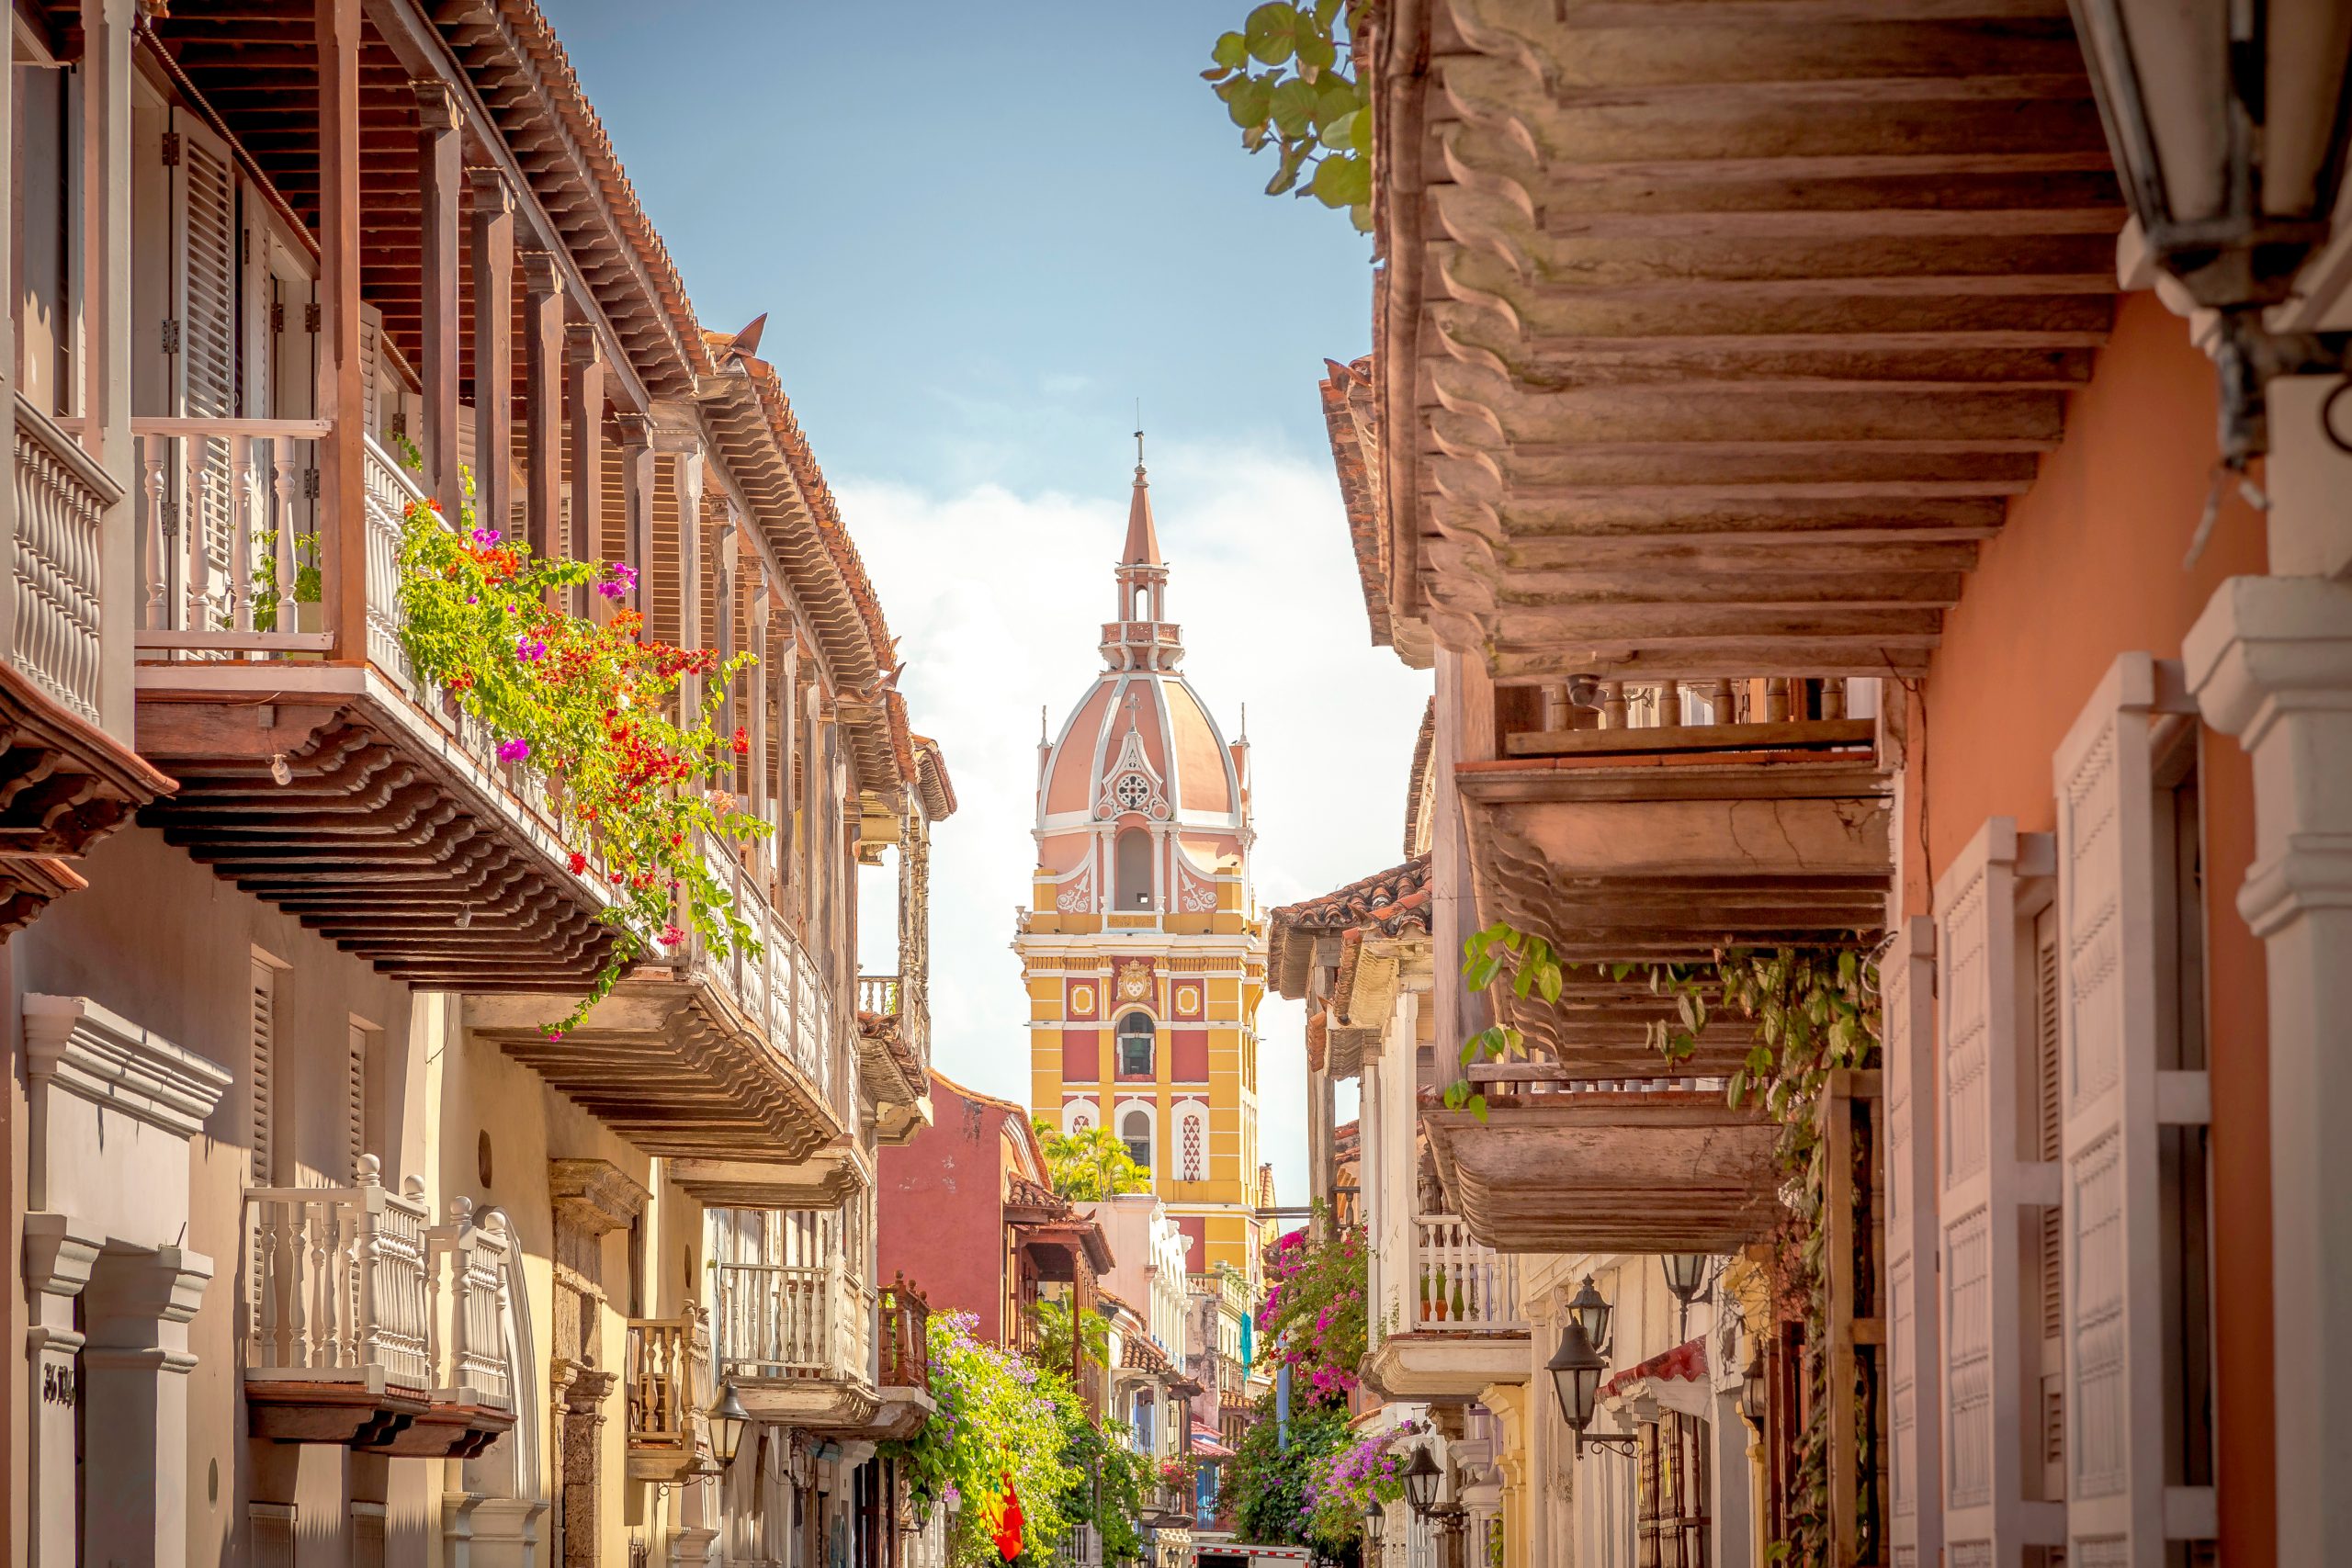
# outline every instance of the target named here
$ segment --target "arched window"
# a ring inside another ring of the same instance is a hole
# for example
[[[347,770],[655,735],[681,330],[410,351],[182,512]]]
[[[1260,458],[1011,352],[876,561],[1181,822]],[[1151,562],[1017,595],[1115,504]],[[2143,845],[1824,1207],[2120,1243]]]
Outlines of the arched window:
[[[1187,1181],[1197,1181],[1204,1179],[1204,1132],[1203,1118],[1197,1110],[1186,1111],[1182,1123],[1182,1143],[1181,1164],[1182,1179]]]
[[[1114,846],[1114,908],[1124,911],[1149,911],[1153,907],[1152,855],[1150,835],[1143,829],[1130,828],[1119,833]]]
[[[1121,1135],[1130,1156],[1136,1163],[1149,1168],[1152,1163],[1152,1133],[1150,1117],[1144,1110],[1136,1109],[1127,1112],[1122,1122]]]
[[[1147,1014],[1136,1010],[1122,1017],[1116,1028],[1117,1072],[1121,1077],[1149,1078],[1155,1076],[1154,1057],[1155,1024]]]

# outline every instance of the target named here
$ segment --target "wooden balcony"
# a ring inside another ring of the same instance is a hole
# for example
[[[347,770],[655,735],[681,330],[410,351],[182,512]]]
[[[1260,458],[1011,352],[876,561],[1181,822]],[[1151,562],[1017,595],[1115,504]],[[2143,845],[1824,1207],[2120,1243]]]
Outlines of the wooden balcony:
[[[862,1090],[875,1107],[879,1142],[902,1145],[929,1124],[929,1026],[926,987],[919,977],[896,975],[861,976],[858,980],[858,1070]]]
[[[876,1292],[850,1273],[837,1258],[821,1266],[744,1263],[718,1265],[715,1346],[720,1378],[732,1381],[745,1407],[753,1416],[805,1429],[865,1433],[882,1412],[883,1402],[875,1381]]]
[[[173,790],[174,782],[100,728],[102,713],[100,531],[105,511],[120,498],[119,490],[71,436],[15,393],[14,518],[8,537],[13,581],[0,602],[0,937],[30,922],[51,899],[85,885],[72,864],[144,806]]]
[[[1410,1253],[1393,1272],[1384,1269],[1382,1300],[1376,1309],[1385,1327],[1367,1358],[1366,1375],[1388,1398],[1471,1397],[1491,1383],[1523,1382],[1529,1374],[1528,1324],[1522,1311],[1517,1258],[1482,1245],[1459,1215],[1424,1213],[1414,1218]]]
[[[484,1450],[514,1419],[506,1325],[512,1245],[502,1221],[474,1224],[469,1200],[457,1200],[447,1224],[432,1225],[419,1179],[411,1176],[398,1193],[383,1187],[376,1157],[365,1156],[351,1188],[252,1188],[245,1192],[254,1289],[247,1309],[244,1382],[252,1437],[279,1441],[330,1443],[397,1457],[469,1458]]]
[[[1552,1086],[1555,1092],[1489,1096],[1486,1122],[1467,1112],[1425,1109],[1421,1113],[1446,1190],[1454,1198],[1471,1235],[1483,1245],[1517,1253],[1650,1252],[1730,1253],[1768,1235],[1780,1214],[1772,1155],[1779,1124],[1753,1111],[1729,1110],[1720,1087],[1681,1087],[1684,1081],[1614,1087],[1582,1082]]]
[[[903,1439],[915,1436],[936,1406],[931,1393],[928,1329],[931,1310],[924,1295],[900,1276],[878,1293],[877,1388],[882,1402],[874,1425],[886,1437]]]
[[[628,1465],[631,1479],[670,1481],[694,1466],[704,1434],[704,1414],[714,1395],[710,1374],[711,1343],[707,1321],[697,1312],[673,1319],[630,1319],[628,1327],[627,1363],[624,1379],[628,1407]]]
[[[414,674],[400,645],[396,555],[403,509],[424,494],[372,439],[365,443],[367,505],[358,518],[319,510],[311,544],[298,527],[296,475],[326,427],[313,421],[135,420],[145,481],[138,684],[140,749],[182,780],[179,793],[150,815],[170,842],[386,973],[422,987],[456,990],[579,991],[605,964],[614,933],[596,918],[609,902],[594,869],[573,874],[541,774],[495,759],[496,739]],[[296,599],[295,580],[313,549],[364,573],[364,635],[338,638],[318,605]]]
[[[1734,667],[1769,674],[1917,674],[2008,498],[2028,489],[2110,327],[2121,201],[2090,85],[2064,7],[1999,3],[1871,6],[1563,7],[1530,0],[1465,0],[1384,18],[1375,48],[1382,359],[1363,380],[1375,416],[1363,546],[1401,649],[1430,637],[1483,654],[1496,678],[1708,676]]]
[[[870,1176],[845,1140],[854,1125],[847,1082],[850,1022],[831,977],[732,855],[706,839],[704,859],[730,891],[760,949],[715,954],[695,935],[668,962],[644,961],[560,1041],[547,1038],[549,1002],[523,989],[467,998],[466,1023],[649,1155],[700,1163],[690,1171],[711,1202],[771,1186],[754,1205],[786,1206],[801,1201],[834,1201]]]

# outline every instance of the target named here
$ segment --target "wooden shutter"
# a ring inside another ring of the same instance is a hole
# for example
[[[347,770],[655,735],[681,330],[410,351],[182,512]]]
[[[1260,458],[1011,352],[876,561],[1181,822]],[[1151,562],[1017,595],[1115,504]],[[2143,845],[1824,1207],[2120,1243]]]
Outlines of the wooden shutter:
[[[2035,1440],[2042,1478],[2041,1496],[2054,1499],[2064,1497],[2064,1291],[2063,1246],[2064,1203],[2044,1205],[2036,1212],[2034,1224],[2037,1316],[2030,1331],[2039,1336]],[[2053,907],[2036,915],[2033,932],[2032,1025],[2035,1160],[2055,1164],[2064,1153],[2060,1080],[2060,1005],[2062,972],[2059,911]]]
[[[250,1184],[258,1187],[274,1186],[277,1170],[274,1109],[276,1084],[276,1009],[278,969],[274,962],[257,953],[252,959],[250,980],[249,1117]]]
[[[1894,1568],[1917,1568],[1938,1562],[1941,1541],[1937,1290],[1934,994],[1932,920],[1917,916],[1902,923],[1880,964],[1889,1145],[1885,1237],[1889,1302],[1891,1543]]]
[[[2064,1318],[2070,1559],[2082,1562],[2159,1564],[2163,1560],[2164,1410],[2158,1176],[2155,947],[2150,716],[2155,704],[2154,660],[2130,652],[2119,659],[2053,757],[2061,875],[2061,1021],[2065,1278]]]
[[[2030,1427],[2021,1407],[2020,1212],[2017,881],[2021,855],[2044,855],[2049,844],[2019,834],[2012,818],[1992,818],[1938,881],[1935,904],[1942,1130],[1940,1187],[1943,1438],[1946,1470],[1944,1532],[1951,1562],[2018,1562],[2029,1535],[2020,1438]]]
[[[368,1148],[368,1084],[372,1032],[355,1021],[348,1025],[345,1086],[345,1111],[346,1172],[356,1171],[359,1157],[366,1153],[380,1153]]]
[[[383,329],[381,310],[363,303],[360,309],[359,359],[363,431],[369,439],[381,442],[385,426],[383,388]]]
[[[175,113],[162,147],[169,178],[173,243],[171,316],[163,336],[170,360],[174,413],[180,417],[225,419],[236,415],[235,299],[238,268],[235,174],[227,147],[191,116]],[[224,436],[205,439],[195,494],[188,494],[186,467],[176,469],[183,514],[200,527],[213,578],[204,588],[217,610],[226,610],[233,505],[230,443]]]

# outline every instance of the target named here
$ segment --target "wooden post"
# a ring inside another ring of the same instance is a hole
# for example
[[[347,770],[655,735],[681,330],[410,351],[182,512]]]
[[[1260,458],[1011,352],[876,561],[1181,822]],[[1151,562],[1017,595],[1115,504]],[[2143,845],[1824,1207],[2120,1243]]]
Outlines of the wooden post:
[[[642,615],[650,612],[650,592],[647,578],[650,565],[657,457],[652,447],[652,421],[640,412],[617,414],[624,451],[624,497],[626,514],[623,558],[637,573],[636,584],[626,604]]]
[[[317,415],[330,423],[330,433],[318,443],[322,605],[333,660],[362,661],[366,657],[367,570],[360,293],[359,205],[361,182],[358,64],[361,43],[361,0],[316,0],[315,31],[319,65],[319,304]]]
[[[522,253],[526,303],[526,538],[535,557],[545,559],[560,546],[559,520],[562,475],[561,377],[565,304],[555,255],[542,249]]]
[[[458,102],[448,85],[435,78],[413,81],[419,114],[419,172],[421,194],[421,338],[422,424],[420,447],[424,464],[424,483],[454,527],[462,499],[459,468],[459,220],[462,175],[462,131]]]
[[[778,777],[776,788],[776,877],[779,885],[778,908],[784,907],[780,890],[797,882],[793,871],[793,847],[796,794],[795,771],[800,745],[799,645],[797,631],[787,609],[781,655],[775,678],[778,693]]]
[[[1860,1568],[1886,1560],[1887,1525],[1883,1481],[1886,1389],[1882,1350],[1885,1341],[1880,1275],[1883,1206],[1874,1112],[1881,1094],[1881,1070],[1835,1069],[1829,1074],[1819,1110],[1824,1147],[1824,1269],[1826,1300],[1826,1328],[1829,1568]],[[1862,1424],[1871,1423],[1873,1453],[1881,1458],[1866,1475],[1860,1467]],[[1858,1137],[1869,1167],[1864,1183],[1855,1181]],[[1866,1538],[1861,1525],[1866,1505],[1874,1527]],[[1867,1392],[1867,1406],[1857,1404],[1857,1390]]]
[[[730,506],[729,516],[715,531],[713,589],[716,615],[714,640],[721,670],[736,654],[735,588],[738,567],[737,523]],[[722,674],[716,724],[720,735],[730,736],[736,725],[735,679]]]
[[[700,525],[700,478],[698,459],[680,458],[680,615],[678,643],[683,649],[697,650],[704,645],[705,634],[701,619],[702,583],[704,570],[704,546]],[[682,678],[679,689],[679,722],[689,726],[701,712],[703,701],[701,676],[690,672]],[[686,502],[686,468],[694,468],[693,504]]]
[[[566,552],[570,559],[593,561],[600,559],[601,543],[605,376],[600,348],[592,324],[575,323],[567,328],[565,347],[566,400],[571,425],[571,494],[569,536]],[[584,587],[572,592],[571,614],[585,616],[591,596]]]
[[[471,243],[474,333],[475,479],[478,525],[504,531],[511,526],[513,343],[514,199],[502,173],[494,167],[478,166],[469,171],[472,194]]]
[[[762,662],[754,665],[747,677],[751,771],[750,787],[752,813],[764,821],[774,820],[769,788],[765,687],[768,681],[764,664],[767,650],[771,593],[763,580],[752,603],[752,644]],[[767,860],[772,845],[754,845],[754,853],[760,862]]]

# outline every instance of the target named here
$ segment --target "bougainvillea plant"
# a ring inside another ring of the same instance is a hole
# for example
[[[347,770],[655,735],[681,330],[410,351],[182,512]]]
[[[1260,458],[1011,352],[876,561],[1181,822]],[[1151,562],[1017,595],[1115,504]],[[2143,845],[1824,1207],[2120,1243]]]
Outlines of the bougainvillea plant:
[[[1307,1533],[1320,1542],[1338,1543],[1359,1536],[1367,1503],[1393,1504],[1405,1496],[1403,1475],[1413,1456],[1414,1445],[1404,1441],[1431,1429],[1426,1420],[1413,1419],[1360,1438],[1330,1455],[1320,1475],[1309,1481],[1304,1497],[1312,1517]]]
[[[413,502],[405,511],[399,548],[401,640],[414,671],[492,732],[499,762],[530,766],[544,773],[574,875],[601,875],[613,897],[599,918],[615,931],[606,964],[567,1018],[545,1027],[551,1039],[574,1027],[635,960],[655,947],[673,950],[696,936],[715,957],[759,946],[697,843],[704,834],[747,840],[768,833],[768,825],[735,807],[731,761],[749,746],[744,730],[723,736],[713,724],[726,680],[754,660],[747,653],[722,665],[711,650],[688,650],[645,638],[641,615],[620,605],[633,591],[637,573],[626,564],[535,558],[528,547],[476,521],[469,477],[462,517],[453,530],[433,502]],[[589,589],[617,607],[603,625],[559,608],[571,588]],[[687,674],[709,676],[700,713],[676,716],[674,697]]]
[[[1275,1364],[1292,1368],[1295,1399],[1316,1404],[1343,1403],[1356,1384],[1359,1365],[1367,1348],[1367,1254],[1362,1232],[1351,1228],[1317,1242],[1304,1228],[1285,1234],[1269,1249],[1265,1258],[1266,1296],[1257,1314],[1257,1328]]]

